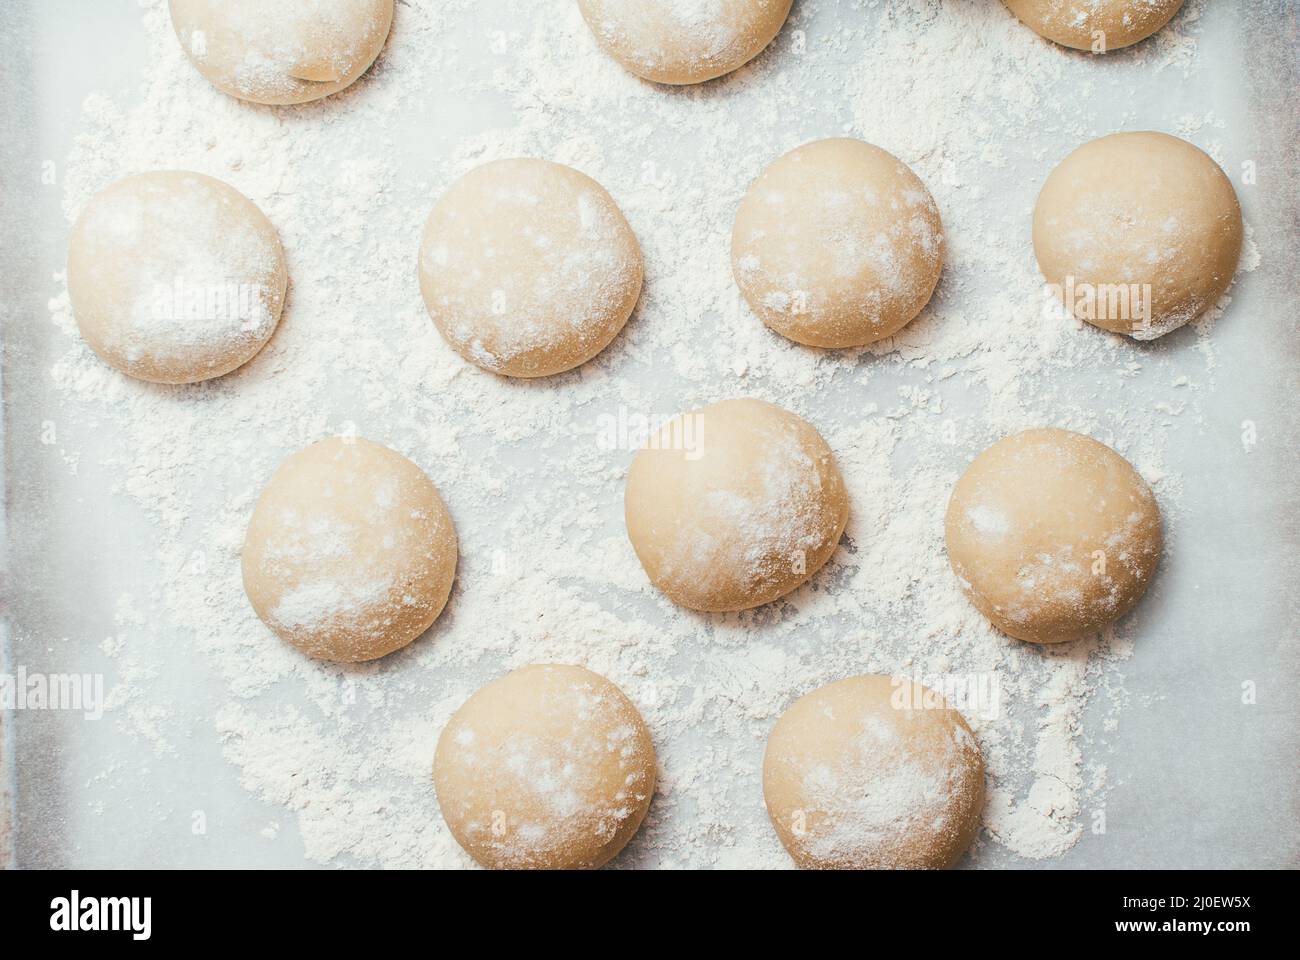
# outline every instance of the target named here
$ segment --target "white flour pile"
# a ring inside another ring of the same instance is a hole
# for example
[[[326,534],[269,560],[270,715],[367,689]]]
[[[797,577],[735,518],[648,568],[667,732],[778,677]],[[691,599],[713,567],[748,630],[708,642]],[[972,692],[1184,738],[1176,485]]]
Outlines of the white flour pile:
[[[126,173],[179,166],[221,177],[256,202],[281,232],[291,283],[281,326],[263,353],[231,376],[191,388],[159,388],[128,379],[97,360],[78,337],[61,276],[55,280],[51,332],[67,350],[50,372],[70,414],[67,447],[99,431],[114,437],[110,493],[87,477],[87,502],[97,509],[141,508],[157,528],[159,577],[119,600],[111,718],[165,757],[185,708],[169,698],[154,653],[178,647],[222,690],[213,724],[241,785],[287,814],[262,831],[268,861],[400,866],[468,864],[438,816],[429,770],[437,735],[451,713],[480,684],[526,662],[578,662],[612,679],[640,707],[653,731],[663,782],[621,866],[783,866],[789,862],[764,814],[760,778],[763,743],[778,714],[805,691],[863,671],[995,676],[1001,695],[996,717],[967,712],[986,757],[990,798],[976,863],[1059,856],[1075,844],[1106,797],[1106,732],[1122,719],[1122,662],[1136,639],[1122,623],[1117,636],[1042,650],[998,636],[962,597],[942,549],[942,520],[950,488],[971,457],[1006,432],[1050,423],[1087,432],[1124,453],[1155,488],[1177,551],[1179,481],[1162,458],[1170,431],[1193,428],[1215,364],[1208,318],[1159,351],[1046,315],[1029,239],[1030,214],[1040,180],[1077,143],[1133,121],[1122,107],[1138,75],[1197,70],[1198,3],[1107,70],[1043,42],[994,2],[801,3],[771,49],[733,77],[700,88],[668,89],[637,81],[598,50],[574,3],[403,2],[379,64],[347,92],[301,108],[253,108],[214,91],[184,58],[159,0],[148,0],[142,18],[152,46],[142,94],[120,102],[91,94],[65,182],[70,221],[92,193]],[[835,452],[851,496],[847,537],[826,568],[787,601],[738,615],[703,616],[673,607],[649,586],[624,534],[621,485],[633,452],[600,443],[608,417],[665,415],[741,394],[773,401],[812,421]],[[611,347],[576,372],[534,383],[500,380],[467,364],[442,341],[425,313],[415,275],[420,228],[436,195],[471,165],[520,154],[566,162],[600,181],[625,212],[646,254],[646,285],[637,311]],[[254,499],[281,459],[311,441],[351,429],[417,461],[443,491],[463,550],[456,589],[444,614],[425,638],[377,664],[349,669],[305,660],[258,622],[241,589],[238,554]],[[773,159],[801,141],[855,135],[897,154],[925,180],[943,213],[949,255],[934,302],[897,337],[867,350],[824,354],[773,335],[743,307],[728,262],[732,215],[750,180]],[[1163,127],[1217,153],[1213,123],[1166,116]],[[86,804],[118,776],[108,761]]]

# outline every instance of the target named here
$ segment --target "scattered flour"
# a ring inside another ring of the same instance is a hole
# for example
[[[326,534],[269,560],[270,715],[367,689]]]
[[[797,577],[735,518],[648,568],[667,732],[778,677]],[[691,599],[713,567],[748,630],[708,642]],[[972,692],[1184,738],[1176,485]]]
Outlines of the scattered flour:
[[[94,192],[121,175],[156,168],[196,169],[228,181],[261,207],[281,233],[291,288],[279,330],[261,354],[233,375],[196,386],[161,390],[126,378],[97,360],[77,335],[62,276],[53,285],[51,334],[66,347],[50,374],[75,423],[115,435],[108,492],[85,480],[101,509],[129,499],[157,526],[160,578],[119,601],[110,717],[161,753],[176,749],[177,706],[152,654],[177,647],[221,688],[220,703],[202,719],[248,792],[272,807],[246,820],[281,861],[419,867],[468,864],[438,816],[429,770],[438,732],[470,692],[510,668],[533,662],[579,662],[617,682],[648,718],[660,758],[661,784],[644,826],[619,865],[784,867],[789,862],[764,814],[759,770],[767,731],[793,699],[833,679],[868,671],[997,676],[1002,706],[996,717],[969,717],[986,757],[990,801],[974,861],[989,865],[1062,855],[1078,841],[1106,794],[1105,746],[1125,703],[1120,667],[1135,639],[1125,632],[1044,650],[998,636],[962,597],[941,545],[949,490],[972,456],[1006,432],[1049,423],[1089,433],[1120,450],[1152,483],[1177,540],[1179,476],[1162,460],[1169,433],[1200,416],[1200,394],[1214,386],[1213,316],[1149,350],[1046,312],[1028,235],[1035,190],[1051,166],[1083,140],[1134,121],[1119,108],[1140,74],[1196,69],[1197,0],[1159,36],[1103,70],[1034,36],[996,3],[872,0],[852,6],[803,1],[771,48],[733,76],[699,88],[667,89],[637,80],[599,51],[574,3],[541,13],[532,1],[408,0],[377,66],[343,94],[297,108],[255,108],[218,94],[186,62],[160,0],[140,0],[152,51],[139,98],[90,94],[64,186],[69,223]],[[626,409],[656,417],[742,394],[778,402],[814,423],[835,451],[852,503],[846,538],[824,571],[785,601],[741,614],[704,616],[673,607],[649,586],[624,533],[620,491],[632,452],[598,444],[601,419]],[[486,160],[526,154],[573,165],[605,185],[627,216],[646,254],[646,288],[627,329],[591,364],[543,382],[507,382],[468,365],[441,340],[425,313],[415,276],[420,228],[434,199],[455,176]],[[396,448],[426,469],[446,498],[462,542],[458,581],[446,612],[424,638],[380,663],[350,667],[307,661],[259,623],[241,589],[238,554],[254,499],[280,459],[315,439],[349,430]],[[796,346],[768,330],[744,307],[731,275],[728,240],[736,204],[761,168],[798,143],[833,135],[860,136],[898,155],[928,184],[942,213],[950,249],[934,302],[896,337],[862,350],[831,353]],[[1129,406],[1109,395],[1139,376],[1165,407],[1128,391]],[[1188,129],[1195,118],[1168,116],[1166,130]]]

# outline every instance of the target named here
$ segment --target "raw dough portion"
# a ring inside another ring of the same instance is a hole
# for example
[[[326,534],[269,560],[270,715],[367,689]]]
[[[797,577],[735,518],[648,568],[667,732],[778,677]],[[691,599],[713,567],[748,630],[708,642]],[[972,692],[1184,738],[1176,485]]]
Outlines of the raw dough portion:
[[[72,307],[83,337],[102,359],[131,376],[154,382],[189,383],[220,376],[244,364],[260,350],[275,331],[288,283],[283,251],[274,227],[254,204],[229,185],[205,175],[183,171],[159,171],[125,177],[91,198],[73,228],[68,254],[67,281]]]
[[[617,336],[638,301],[644,264],[636,238],[612,197],[594,180],[567,166],[538,159],[512,159],[492,162],[473,169],[451,185],[433,209],[424,228],[419,267],[421,288],[427,309],[448,343],[464,358],[489,371],[516,377],[539,377],[568,370],[594,357]]]
[[[384,46],[393,18],[394,0],[168,0],[174,29],[189,59],[209,82],[231,96],[262,104],[297,104],[325,97],[349,86],[368,69]]]
[[[847,493],[830,449],[814,427],[782,408],[752,398],[723,401],[671,420],[632,461],[625,490],[625,517],[630,540],[651,581],[678,604],[703,611],[733,611],[762,605],[790,593],[820,569],[834,552],[848,517]]]
[[[646,79],[667,84],[689,84],[709,80],[731,72],[758,55],[778,34],[790,11],[792,0],[593,0],[578,0],[579,8],[601,47],[626,69]]]
[[[777,159],[751,185],[738,210],[732,236],[733,273],[746,300],[763,322],[784,336],[807,345],[834,348],[861,346],[894,334],[918,314],[930,298],[941,273],[945,239],[938,209],[924,184],[903,162],[878,147],[853,139],[827,139],[806,144]]]
[[[1044,644],[1092,635],[1128,612],[1146,591],[1163,547],[1158,505],[1149,486],[1124,458],[1096,439],[1060,429],[1034,429],[1005,438],[978,455],[956,485],[948,507],[945,526],[949,560],[969,599],[998,629],[1018,639]]]
[[[1071,153],[1046,179],[1034,211],[1033,240],[1040,269],[1073,315],[1109,330],[1148,341],[1184,325],[1216,302],[1233,280],[1242,244],[1243,226],[1240,208],[1230,180],[1212,159],[1192,144],[1160,132],[1120,133],[1089,142]]]
[[[1072,48],[1090,50],[1098,38],[1093,35],[1100,31],[1103,35],[1104,45],[1098,52],[1129,46],[1155,33],[1169,21],[1183,4],[1183,0],[1003,0],[1007,7],[1024,23],[1043,37]]]
[[[798,700],[783,714],[770,734],[763,764],[764,795],[769,815],[783,844],[800,867],[818,869],[942,869],[954,865],[969,848],[978,831],[984,803],[984,767],[979,745],[963,717],[937,694],[910,680],[868,674],[825,685]]]
[[[520,668],[480,689],[456,711],[439,737],[432,772],[442,815],[457,842],[479,863],[488,868],[572,869],[597,868],[615,856],[636,832],[650,804],[656,781],[656,757],[648,728],[636,707],[612,682],[580,666],[534,665]]]
[[[360,438],[331,438],[314,444],[284,460],[261,494],[250,521],[242,554],[243,583],[257,615],[282,638],[309,656],[339,662],[359,662],[379,658],[408,644],[426,630],[442,611],[451,589],[457,562],[457,539],[451,518],[435,486],[418,466],[393,450]]]

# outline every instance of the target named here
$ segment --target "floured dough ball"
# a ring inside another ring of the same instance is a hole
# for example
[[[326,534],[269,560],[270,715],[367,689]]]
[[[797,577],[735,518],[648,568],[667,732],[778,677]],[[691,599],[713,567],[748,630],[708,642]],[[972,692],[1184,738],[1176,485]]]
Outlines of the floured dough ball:
[[[1102,52],[1128,46],[1142,40],[1160,30],[1182,6],[1184,0],[1003,0],[1007,7],[1024,23],[1043,37],[1072,48]]]
[[[978,831],[984,805],[984,767],[980,748],[965,719],[940,696],[913,681],[866,674],[825,685],[798,700],[783,714],[770,734],[763,764],[763,787],[768,813],[780,839],[799,866],[816,869],[941,869],[953,866],[969,848]]]
[[[644,266],[637,239],[612,197],[594,180],[567,166],[537,159],[508,159],[476,167],[451,185],[434,207],[424,227],[419,266],[421,290],[430,315],[448,343],[467,360],[491,372],[518,377],[540,377],[568,370],[594,357],[617,336],[638,301]]]
[[[395,0],[169,0],[173,27],[188,57],[207,80],[229,95],[261,104],[297,104],[322,98],[348,87],[369,68],[384,46],[393,18]]]
[[[451,589],[457,562],[457,540],[452,521],[436,488],[420,468],[393,450],[360,438],[331,438],[314,444],[289,457],[280,465],[256,503],[241,556],[244,587],[256,613],[277,635],[309,656],[339,662],[357,662],[379,658],[408,644],[426,630],[442,611]]]
[[[1034,211],[1033,242],[1041,271],[1070,314],[1106,329],[1147,341],[1182,326],[1216,303],[1232,281],[1241,251],[1243,232],[1241,212],[1232,184],[1217,164],[1197,147],[1175,137],[1153,131],[1114,134],[1085,144],[1066,157],[1046,179]]]
[[[579,7],[600,46],[626,69],[646,79],[667,84],[690,84],[710,80],[735,70],[759,54],[778,34],[790,11],[793,0],[578,0]]]
[[[968,598],[997,628],[1017,639],[1042,643],[1067,641],[1095,633],[1128,612],[1147,589],[1163,546],[1158,505],[1149,486],[1124,458],[1096,439],[1060,429],[1034,429],[1005,438],[978,455],[956,485],[947,510],[945,529],[950,562]]]
[[[194,382],[224,375],[251,359],[273,335],[283,304],[288,280],[283,252],[274,227],[252,202],[223,182],[201,174],[182,171],[159,171],[125,177],[92,197],[72,229],[66,274],[71,304],[83,337],[102,359],[127,374],[144,380],[173,384]]]
[[[737,212],[732,238],[733,271],[744,298],[764,323],[785,337],[807,345],[830,348],[862,346],[894,334],[916,316],[930,299],[943,267],[944,233],[936,204],[921,180],[902,162],[884,150],[861,141],[841,138],[813,142],[792,150],[771,164],[751,185]]]
[[[830,449],[816,429],[796,415],[754,398],[723,401],[673,419],[658,431],[632,461],[625,489],[625,517],[630,540],[651,581],[676,603],[699,611],[734,611],[762,605],[790,593],[816,573],[833,554],[848,518],[847,493]]]
[[[656,783],[656,758],[649,731],[635,705],[611,681],[580,666],[533,665],[516,670],[480,689],[455,712],[438,740],[433,771],[440,810],[456,841],[478,862],[488,868],[582,869],[599,867],[619,853],[637,831],[649,807]]]

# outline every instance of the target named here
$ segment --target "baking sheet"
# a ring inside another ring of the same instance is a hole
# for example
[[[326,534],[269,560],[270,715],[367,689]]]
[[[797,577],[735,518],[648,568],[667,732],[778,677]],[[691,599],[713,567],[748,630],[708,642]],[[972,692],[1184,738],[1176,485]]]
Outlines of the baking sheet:
[[[177,548],[122,480],[119,423],[50,375],[70,348],[68,333],[49,320],[68,237],[62,178],[90,91],[104,91],[126,108],[139,96],[151,53],[136,3],[13,3],[5,29],[4,396],[7,669],[100,674],[118,698],[102,723],[67,712],[18,711],[4,716],[3,754],[14,761],[12,855],[20,866],[462,865],[440,830],[432,795],[409,785],[415,757],[378,771],[361,795],[334,797],[339,822],[382,800],[387,774],[402,782],[403,824],[427,817],[430,835],[395,834],[409,852],[328,829],[330,814],[301,807],[304,794],[265,780],[231,709],[268,717],[282,705],[325,712],[319,690],[349,676],[294,666],[251,699],[213,640],[167,619],[166,584],[186,571],[160,568],[156,558]],[[1088,368],[1077,373],[1078,405],[1093,408],[1103,431],[1132,411],[1161,422],[1163,464],[1178,476],[1169,548],[1155,588],[1126,626],[1133,648],[1118,666],[1090,660],[1124,695],[1095,694],[1080,721],[1087,762],[1105,766],[1105,834],[1088,830],[1061,856],[1033,861],[986,837],[968,866],[1295,866],[1300,859],[1296,635],[1300,533],[1294,478],[1296,439],[1296,19],[1291,3],[1190,3],[1173,26],[1196,47],[1158,71],[1154,53],[1116,54],[1103,81],[1075,56],[1058,51],[1056,98],[1093,130],[1171,128],[1182,114],[1216,118],[1192,140],[1219,144],[1231,173],[1252,161],[1258,180],[1238,189],[1260,263],[1238,280],[1227,313],[1202,340],[1190,331],[1123,354],[1137,368],[1123,391]],[[799,2],[780,40],[741,79],[695,91],[645,90],[683,110],[627,169],[649,173],[651,187],[615,191],[646,246],[652,276],[634,324],[679,323],[683,351],[709,357],[730,317],[698,315],[656,293],[674,289],[672,276],[656,279],[650,189],[670,171],[680,188],[701,171],[687,112],[694,102],[728,106],[739,129],[767,106],[757,81],[805,86],[805,109],[786,112],[768,156],[735,156],[752,171],[795,142],[846,132],[888,144],[888,132],[854,129],[844,79],[871,67],[878,32],[939,17],[981,19],[970,3]],[[571,10],[488,0],[445,6],[456,30],[426,55],[441,73],[405,101],[409,126],[378,131],[417,175],[401,197],[418,225],[459,140],[516,123],[521,83],[508,60],[512,48],[529,63],[552,32],[564,43],[584,41]],[[669,724],[660,757],[681,789],[657,798],[647,825],[619,866],[773,865],[778,861],[754,787],[764,718],[750,717],[744,742],[728,743]],[[518,660],[528,628],[468,661],[432,649],[474,617],[473,582],[502,553],[528,555],[529,544],[495,544],[490,531],[503,508],[462,493],[449,466],[436,478],[454,508],[464,556],[450,626],[436,627],[413,655],[357,677],[366,691],[387,678],[392,702],[357,721],[360,730],[410,724],[410,752],[433,752],[428,736],[464,694]],[[697,694],[716,706],[731,696],[726,676],[765,669],[758,653],[711,623],[697,632],[647,593],[630,601],[585,583],[575,590],[614,619],[688,637],[669,649],[648,640],[641,675],[616,676],[639,701],[670,687],[665,716]],[[499,438],[467,428],[456,440],[462,457],[499,462],[507,476],[594,496],[554,447],[591,432],[593,409],[565,401],[546,430]],[[829,378],[799,411],[840,432],[897,404],[900,390],[933,389],[933,371],[864,354],[871,376]],[[985,205],[1026,223],[1034,189],[1073,131],[1054,126],[1050,98],[1019,122],[1045,128],[1032,150],[1016,144],[1001,175],[982,182]],[[642,350],[658,342],[633,329],[611,376],[635,383],[655,412],[672,412],[708,396],[710,388]],[[372,438],[386,426],[347,367],[323,381],[319,411],[333,426],[353,419]],[[552,106],[557,149],[567,137],[592,139],[615,177],[618,129],[604,134],[571,100]],[[617,502],[627,457],[600,465],[604,508],[579,542],[611,543],[622,534]],[[692,807],[689,779],[671,773],[709,762],[734,773],[734,786],[709,786],[714,811]],[[1188,415],[1161,415],[1171,380],[1191,369],[1208,383]],[[945,275],[942,298],[996,299],[996,278],[963,276],[960,260]],[[987,398],[955,380],[943,400],[978,421]],[[416,36],[423,4],[402,4],[390,46]],[[916,117],[945,138],[971,101],[957,99],[952,115]],[[228,505],[230,475],[222,488],[187,499],[196,512]],[[294,449],[287,429],[256,454],[259,467]],[[383,313],[409,311],[411,300],[375,304],[379,331],[401,335]],[[862,625],[811,621],[809,631],[845,639]],[[899,475],[924,452],[903,446],[891,460]],[[944,166],[933,158],[909,157],[932,183]],[[953,470],[980,447],[974,437],[951,454]],[[980,242],[949,221],[958,251]],[[198,549],[205,531],[197,521],[186,533]],[[466,88],[483,92],[478,104],[460,99]],[[726,805],[738,811],[732,824],[715,812]],[[285,322],[302,322],[291,301]]]

